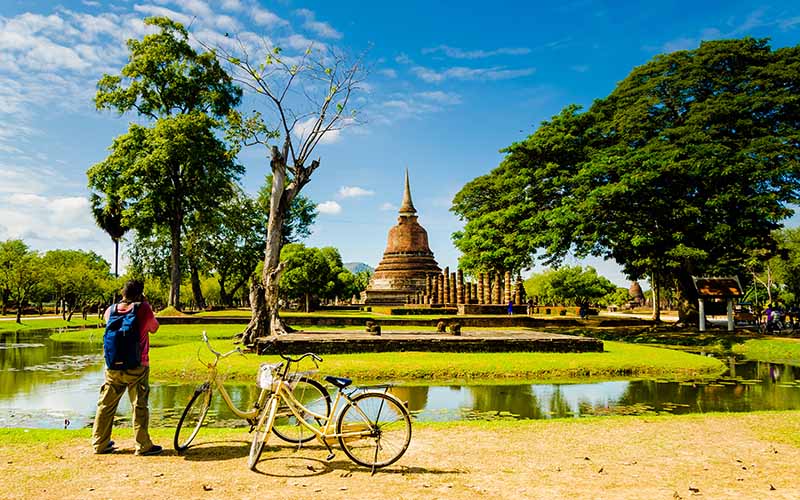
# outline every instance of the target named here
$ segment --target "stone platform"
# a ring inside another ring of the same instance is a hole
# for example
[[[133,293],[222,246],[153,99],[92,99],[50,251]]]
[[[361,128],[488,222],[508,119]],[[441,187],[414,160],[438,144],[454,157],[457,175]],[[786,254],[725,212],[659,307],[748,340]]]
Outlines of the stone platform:
[[[398,352],[409,351],[432,352],[555,352],[562,353],[603,352],[603,342],[593,338],[550,333],[506,330],[502,331],[462,331],[461,337],[448,334],[425,332],[401,332],[385,331],[379,336],[353,331],[321,331],[293,333],[279,337],[280,349],[287,354],[301,354],[307,352],[322,354],[342,354],[372,352]],[[273,354],[274,350],[265,351],[270,341],[262,341],[256,344],[256,349],[259,354]]]

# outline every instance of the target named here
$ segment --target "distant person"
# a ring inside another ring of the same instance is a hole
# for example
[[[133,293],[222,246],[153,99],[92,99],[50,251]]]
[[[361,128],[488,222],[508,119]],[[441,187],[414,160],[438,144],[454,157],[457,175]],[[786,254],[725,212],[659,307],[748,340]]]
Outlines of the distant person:
[[[533,303],[532,299],[528,299],[527,304],[526,310],[526,314],[529,316],[533,314]]]
[[[774,314],[774,306],[770,303],[767,307],[764,312],[766,319],[766,331],[771,332],[773,328]]]
[[[509,301],[507,309],[508,313],[508,315],[513,315],[513,307],[514,303],[512,299],[511,301]]]
[[[149,435],[149,334],[157,331],[160,326],[143,292],[144,288],[142,281],[132,280],[124,284],[121,302],[112,305],[105,311],[106,331],[104,338],[104,352],[106,361],[105,380],[100,393],[92,434],[92,443],[95,453],[102,454],[114,452],[114,443],[111,439],[113,420],[120,400],[127,389],[133,412],[133,425],[135,441],[135,454],[144,456],[157,455],[163,451],[161,446],[153,444]],[[114,343],[112,339],[115,334],[119,339],[127,338],[120,334],[134,332],[136,336],[131,340],[132,344],[125,344],[125,339]]]
[[[579,315],[582,320],[584,320],[588,318],[588,304],[584,303],[582,303],[579,309]]]

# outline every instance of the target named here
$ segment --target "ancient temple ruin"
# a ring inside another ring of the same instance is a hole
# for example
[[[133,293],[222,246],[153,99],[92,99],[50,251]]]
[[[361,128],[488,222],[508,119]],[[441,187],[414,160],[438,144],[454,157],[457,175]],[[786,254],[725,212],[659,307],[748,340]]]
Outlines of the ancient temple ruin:
[[[441,275],[441,271],[429,247],[427,231],[419,224],[411,196],[408,171],[406,171],[404,193],[397,224],[389,230],[387,245],[382,259],[375,271],[366,290],[362,292],[361,301],[368,305],[404,305],[413,297],[426,290],[426,283],[431,275]]]

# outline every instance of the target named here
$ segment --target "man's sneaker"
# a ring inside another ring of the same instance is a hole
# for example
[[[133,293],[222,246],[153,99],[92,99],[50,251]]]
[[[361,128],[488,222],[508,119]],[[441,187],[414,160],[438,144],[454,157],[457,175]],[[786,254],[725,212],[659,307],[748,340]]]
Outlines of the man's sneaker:
[[[115,445],[114,441],[109,441],[109,442],[106,447],[102,449],[95,452],[97,454],[107,454],[111,453],[115,450],[114,445]]]
[[[137,455],[144,456],[152,456],[161,454],[163,450],[162,446],[157,445],[153,445],[152,447],[145,451],[141,451],[137,453]]]

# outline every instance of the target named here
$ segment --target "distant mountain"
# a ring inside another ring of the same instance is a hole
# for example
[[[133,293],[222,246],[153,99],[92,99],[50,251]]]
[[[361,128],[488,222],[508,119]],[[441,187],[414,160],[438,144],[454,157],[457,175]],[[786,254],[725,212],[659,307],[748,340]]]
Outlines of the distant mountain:
[[[354,274],[356,274],[364,270],[368,270],[370,273],[374,272],[374,269],[368,265],[364,263],[358,262],[347,262],[343,263],[344,267]]]

